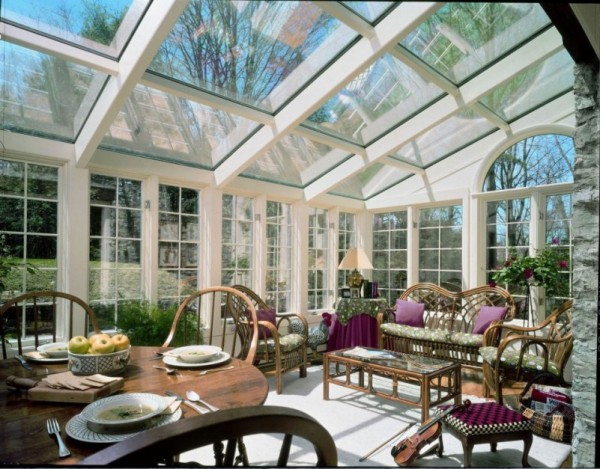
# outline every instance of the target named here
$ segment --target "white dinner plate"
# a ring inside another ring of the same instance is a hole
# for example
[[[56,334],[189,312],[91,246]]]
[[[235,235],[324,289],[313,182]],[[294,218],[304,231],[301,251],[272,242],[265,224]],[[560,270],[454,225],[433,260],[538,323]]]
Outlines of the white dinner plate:
[[[167,365],[174,367],[185,368],[197,368],[208,367],[227,362],[230,358],[230,354],[222,351],[211,361],[204,362],[198,363],[193,363],[185,362],[179,359],[175,356],[163,355],[163,362]],[[187,347],[180,347],[169,352],[175,354],[180,352]]]
[[[80,413],[69,420],[65,428],[68,435],[73,438],[79,441],[94,443],[111,443],[124,440],[141,432],[150,429],[178,421],[182,415],[182,410],[178,409],[172,414],[168,414],[157,416],[150,421],[142,428],[134,432],[128,433],[98,433],[93,431],[88,428],[86,419]]]
[[[30,355],[31,353],[35,354],[40,352],[25,352],[24,354],[23,352],[23,357],[27,359],[29,361],[43,363],[59,363],[63,362],[63,363],[68,361],[68,357],[60,358],[41,357],[41,356]]]

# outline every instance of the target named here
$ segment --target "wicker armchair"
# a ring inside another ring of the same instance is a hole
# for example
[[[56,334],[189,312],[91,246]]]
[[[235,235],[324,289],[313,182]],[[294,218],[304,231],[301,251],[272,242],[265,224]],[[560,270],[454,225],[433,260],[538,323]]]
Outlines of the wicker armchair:
[[[6,339],[9,334],[16,339],[18,348],[18,355],[23,353],[22,341],[24,337],[30,337],[34,339],[34,347],[37,348],[40,344],[41,337],[54,342],[60,337],[68,341],[73,335],[74,319],[77,315],[83,315],[85,335],[91,332],[97,333],[101,332],[97,318],[90,306],[83,300],[73,295],[57,291],[33,291],[11,298],[4,302],[0,309],[0,339],[2,343],[2,349],[3,359],[7,358]],[[63,311],[69,328],[61,331],[57,329],[59,323],[58,319]],[[65,337],[61,337],[63,331],[68,335]]]
[[[259,317],[259,338],[255,363],[261,368],[270,368],[275,367],[276,383],[276,392],[280,395],[282,388],[282,374],[297,369],[301,378],[306,377],[307,359],[308,329],[307,320],[302,316],[294,313],[276,314],[276,324],[260,319],[260,311],[266,311],[271,309],[253,290],[241,285],[234,285],[233,288],[245,294],[253,304]],[[286,334],[282,332],[286,325],[290,332]]]
[[[499,324],[493,325],[485,331],[483,347],[479,351],[483,359],[483,389],[485,397],[489,397],[492,392],[501,405],[503,401],[502,386],[508,382],[530,381],[542,373],[553,375],[553,380],[545,379],[544,384],[567,385],[564,378],[564,370],[571,353],[574,341],[572,329],[572,300],[568,300],[550,314],[544,321],[533,327],[524,327],[507,324]],[[500,343],[496,346],[489,345],[495,342],[498,334],[502,337]]]

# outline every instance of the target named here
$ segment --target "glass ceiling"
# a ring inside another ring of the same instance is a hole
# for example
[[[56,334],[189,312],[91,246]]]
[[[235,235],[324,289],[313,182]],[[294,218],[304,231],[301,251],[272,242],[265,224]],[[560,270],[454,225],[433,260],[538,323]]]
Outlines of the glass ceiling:
[[[92,153],[91,162],[100,161],[105,151],[164,161],[214,172],[216,184],[225,187],[243,177],[307,191],[307,199],[328,194],[364,202],[496,132],[508,133],[524,119],[572,91],[572,59],[564,49],[559,35],[538,3],[476,3],[253,1],[209,0],[0,0],[2,128],[15,132],[75,144],[79,153]],[[549,125],[565,115],[557,116],[539,111]],[[99,138],[88,138],[102,128]]]

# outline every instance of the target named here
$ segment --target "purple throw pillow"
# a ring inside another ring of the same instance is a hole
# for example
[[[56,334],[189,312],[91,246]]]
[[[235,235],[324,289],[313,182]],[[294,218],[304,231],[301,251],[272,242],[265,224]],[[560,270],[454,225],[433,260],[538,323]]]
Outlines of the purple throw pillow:
[[[486,306],[482,306],[479,311],[474,324],[472,333],[477,334],[483,334],[487,328],[488,328],[492,321],[504,319],[508,310],[508,307]]]
[[[418,303],[397,299],[396,302],[396,323],[410,326],[424,328],[424,321],[423,316],[425,308],[425,303]]]
[[[267,309],[269,310],[262,309],[258,309],[256,312],[258,321],[267,321],[271,323],[276,327],[276,313],[275,309]],[[271,331],[267,327],[259,325],[259,340],[264,338],[268,338],[272,337]]]

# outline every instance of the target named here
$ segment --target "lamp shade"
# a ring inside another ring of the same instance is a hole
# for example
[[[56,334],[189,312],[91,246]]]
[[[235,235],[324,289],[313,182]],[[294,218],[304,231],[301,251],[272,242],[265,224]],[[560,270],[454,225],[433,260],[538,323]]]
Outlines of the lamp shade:
[[[374,269],[368,257],[362,248],[350,248],[347,252],[343,259],[339,265],[339,269],[351,270],[352,269]]]

